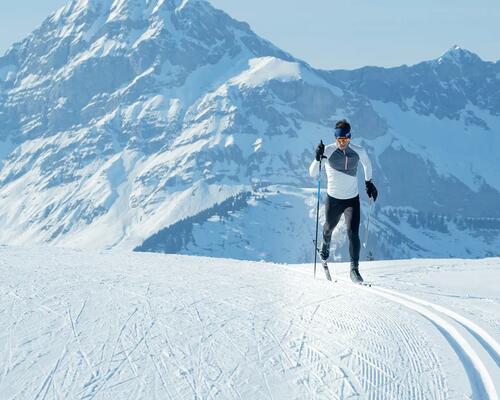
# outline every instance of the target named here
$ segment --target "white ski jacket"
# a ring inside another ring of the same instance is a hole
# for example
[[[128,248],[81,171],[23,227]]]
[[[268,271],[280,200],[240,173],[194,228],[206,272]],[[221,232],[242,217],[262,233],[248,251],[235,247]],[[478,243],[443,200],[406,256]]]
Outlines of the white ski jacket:
[[[326,172],[328,184],[327,189],[328,195],[337,199],[348,199],[356,197],[359,193],[358,187],[357,174],[359,161],[363,165],[365,181],[372,180],[372,165],[365,150],[360,146],[350,143],[344,151],[340,150],[335,143],[325,146],[324,157],[321,163]],[[309,172],[311,177],[318,177],[319,169],[319,162],[315,160],[310,164]]]

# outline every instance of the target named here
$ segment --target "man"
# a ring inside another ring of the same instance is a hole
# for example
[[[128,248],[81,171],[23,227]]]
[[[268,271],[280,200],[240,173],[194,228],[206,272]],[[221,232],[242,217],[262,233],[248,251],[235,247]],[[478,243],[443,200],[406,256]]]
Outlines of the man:
[[[351,280],[356,283],[362,283],[363,279],[359,272],[360,241],[359,236],[360,214],[360,206],[357,175],[359,161],[363,166],[367,196],[376,201],[378,194],[376,187],[372,182],[372,166],[365,150],[361,147],[350,143],[351,135],[351,126],[345,119],[337,122],[335,126],[335,143],[325,146],[321,141],[316,150],[316,156],[310,167],[309,172],[312,177],[318,177],[320,160],[325,159],[321,162],[325,167],[328,183],[325,210],[326,219],[323,230],[323,239],[319,254],[324,263],[329,257],[330,244],[332,233],[339,221],[342,214],[344,215],[347,228],[351,266],[350,273]]]

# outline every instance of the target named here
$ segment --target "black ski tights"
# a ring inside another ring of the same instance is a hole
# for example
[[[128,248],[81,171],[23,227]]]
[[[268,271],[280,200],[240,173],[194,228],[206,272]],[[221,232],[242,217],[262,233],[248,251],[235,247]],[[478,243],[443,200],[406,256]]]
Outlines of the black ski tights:
[[[360,207],[359,196],[346,200],[337,199],[327,195],[327,198],[325,208],[326,219],[323,230],[323,242],[329,246],[330,244],[332,233],[339,221],[342,214],[344,214],[349,242],[349,251],[351,262],[357,266],[359,262],[360,248],[359,230],[360,220]]]

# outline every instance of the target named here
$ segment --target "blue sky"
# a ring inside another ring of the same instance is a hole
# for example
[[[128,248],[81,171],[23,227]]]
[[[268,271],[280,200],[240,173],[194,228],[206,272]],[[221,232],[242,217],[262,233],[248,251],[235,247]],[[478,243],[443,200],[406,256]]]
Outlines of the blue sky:
[[[390,0],[351,0],[347,1],[329,0],[312,0],[308,2],[301,0],[210,0],[215,6],[224,10],[237,19],[247,21],[255,31],[281,48],[319,68],[355,68],[367,65],[390,66],[415,63],[425,60],[436,58],[455,44],[474,52],[485,60],[500,61],[500,2],[496,0],[421,0],[417,2]],[[21,39],[34,29],[50,13],[66,2],[65,0],[5,0],[0,3],[0,53],[4,52],[10,44]]]

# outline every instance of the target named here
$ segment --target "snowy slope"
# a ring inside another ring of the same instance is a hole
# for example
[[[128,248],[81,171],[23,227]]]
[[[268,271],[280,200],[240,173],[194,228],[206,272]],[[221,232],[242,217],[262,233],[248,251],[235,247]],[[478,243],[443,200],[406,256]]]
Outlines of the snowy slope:
[[[370,67],[355,71],[318,71],[257,36],[246,23],[236,21],[204,0],[73,0],[44,21],[29,37],[13,45],[0,60],[0,243],[14,245],[48,244],[89,249],[132,249],[283,262],[308,262],[315,215],[315,182],[308,177],[307,169],[318,140],[331,141],[333,121],[347,116],[352,122],[355,141],[366,146],[374,164],[374,179],[380,191],[370,235],[370,250],[376,259],[415,257],[474,257],[497,256],[500,245],[500,177],[496,163],[500,126],[500,63],[485,62],[463,49],[453,48],[438,59],[392,69]],[[334,234],[334,254],[339,260],[347,257],[343,225]],[[368,211],[365,193],[361,193],[364,217]]]
[[[47,398],[242,399],[498,399],[500,376],[500,327],[498,319],[500,300],[495,284],[500,278],[500,260],[418,260],[368,263],[363,266],[366,277],[382,287],[365,288],[340,281],[334,284],[311,277],[312,265],[282,265],[209,258],[122,252],[90,252],[52,248],[28,248],[0,247],[0,398],[5,399]],[[345,277],[345,265],[335,266],[340,278]]]

